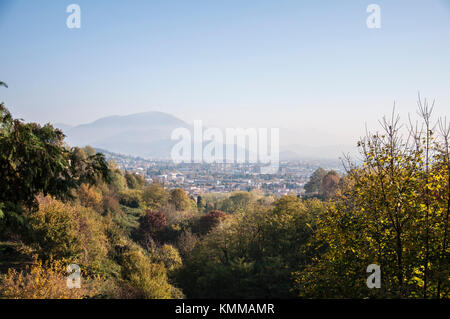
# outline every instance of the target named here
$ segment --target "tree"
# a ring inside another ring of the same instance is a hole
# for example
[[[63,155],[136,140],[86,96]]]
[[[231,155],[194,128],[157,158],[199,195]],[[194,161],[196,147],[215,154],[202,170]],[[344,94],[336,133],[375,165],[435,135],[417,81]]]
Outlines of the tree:
[[[130,298],[167,299],[182,298],[183,296],[180,290],[172,286],[169,282],[167,276],[167,271],[164,264],[152,262],[152,260],[139,248],[132,246],[126,246],[120,254],[121,276],[129,286],[126,297]],[[176,258],[171,257],[172,261],[176,259]]]
[[[340,179],[338,173],[332,170],[333,171],[330,171],[323,177],[322,182],[320,188],[320,193],[323,197],[327,199],[332,197],[335,193],[337,191]]]
[[[167,226],[167,222],[164,213],[160,210],[151,210],[149,209],[145,215],[141,218],[138,231],[140,239],[144,242],[148,237],[156,239],[157,235],[161,233]]]
[[[0,86],[5,86],[3,87],[8,88],[7,84],[4,82],[0,81]]]
[[[240,192],[235,192],[233,193],[221,203],[220,208],[222,210],[228,213],[233,213],[239,210],[245,210],[253,201],[252,195],[248,192],[244,192],[238,191]]]
[[[297,288],[301,297],[364,298],[368,297],[425,298],[432,296],[438,298],[448,297],[449,291],[448,248],[446,244],[448,229],[449,192],[448,145],[448,124],[442,125],[444,134],[437,136],[431,129],[431,107],[419,100],[419,112],[424,122],[423,126],[411,124],[407,140],[401,135],[400,117],[393,114],[391,119],[382,118],[382,133],[370,133],[358,143],[363,159],[362,166],[357,166],[350,161],[346,162],[347,171],[328,211],[320,215],[316,238],[327,251],[315,262],[297,275]],[[367,289],[365,269],[370,264],[377,264],[382,268],[383,282],[381,289]]]
[[[195,247],[198,241],[198,238],[189,231],[185,231],[178,237],[177,242],[177,246],[178,250],[183,257],[187,257],[192,251]]]
[[[191,201],[184,190],[179,188],[173,189],[170,193],[169,203],[170,203],[174,205],[176,210],[179,211],[183,211],[188,210],[191,206]]]
[[[170,194],[165,190],[161,184],[157,183],[152,183],[151,185],[145,188],[142,195],[142,199],[146,206],[150,209],[158,209],[166,205],[168,201]]]
[[[95,213],[92,209],[81,206],[77,204],[66,203],[47,197],[39,197],[39,209],[36,211],[27,212],[26,216],[31,229],[30,235],[25,241],[33,246],[38,245],[38,251],[41,256],[47,258],[52,257],[56,259],[69,258],[73,261],[86,266],[100,267],[106,258],[107,250],[107,242],[105,226],[102,222],[99,215]]]
[[[132,189],[129,189],[119,192],[119,203],[122,205],[132,208],[139,208],[141,205],[141,192],[138,190]]]
[[[311,176],[309,181],[305,184],[304,188],[307,194],[319,194],[323,179],[327,173],[327,171],[320,167],[319,168],[315,170]]]
[[[110,173],[111,180],[108,186],[113,192],[119,192],[124,190],[127,186],[126,180],[122,173],[122,172],[114,161],[111,161],[107,164],[109,165]]]
[[[197,202],[196,200],[198,211],[201,212],[202,212],[205,207],[205,204],[203,200],[202,196],[199,195],[197,198]]]
[[[59,129],[55,129],[49,124],[44,126],[34,123],[24,123],[20,120],[14,119],[4,105],[0,103],[0,174],[2,181],[0,185],[0,227],[9,228],[16,224],[24,224],[22,216],[24,208],[37,208],[36,194],[48,194],[62,199],[73,197],[72,190],[84,183],[95,184],[99,177],[109,181],[109,170],[103,155],[98,153],[87,157],[80,156],[76,149],[67,147],[64,143],[64,135]]]
[[[77,194],[81,204],[87,207],[91,207],[99,211],[102,204],[103,198],[101,192],[94,186],[92,186],[88,184],[82,184],[77,190]]]
[[[199,220],[198,224],[198,228],[200,234],[206,234],[216,227],[221,221],[227,217],[227,214],[223,212],[218,210],[214,210],[205,215],[202,216]]]
[[[181,267],[182,265],[182,260],[177,249],[171,245],[165,244],[159,249],[157,256],[157,257],[165,266],[168,271],[171,272]]]
[[[183,266],[176,276],[188,298],[283,298],[294,297],[291,290],[293,286],[292,273],[310,263],[314,255],[310,250],[308,244],[315,227],[315,215],[320,204],[305,202],[295,196],[285,196],[276,201],[271,208],[235,212],[206,235],[185,258]]]
[[[126,173],[125,176],[126,181],[128,188],[133,189],[142,189],[145,185],[145,181],[143,177],[141,175],[129,173]]]

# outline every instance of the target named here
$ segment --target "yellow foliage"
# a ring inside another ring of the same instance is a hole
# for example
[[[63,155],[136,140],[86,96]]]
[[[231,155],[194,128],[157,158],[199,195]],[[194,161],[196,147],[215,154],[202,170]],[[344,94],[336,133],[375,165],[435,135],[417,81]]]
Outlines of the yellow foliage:
[[[44,263],[41,261],[36,261],[31,267],[27,267],[25,271],[18,271],[14,269],[9,269],[7,274],[0,277],[0,297],[11,299],[74,299],[91,298],[98,294],[101,280],[99,277],[93,278],[82,278],[81,288],[73,288],[71,289],[67,287],[67,276],[69,275],[66,271],[67,261],[63,260],[51,260]]]

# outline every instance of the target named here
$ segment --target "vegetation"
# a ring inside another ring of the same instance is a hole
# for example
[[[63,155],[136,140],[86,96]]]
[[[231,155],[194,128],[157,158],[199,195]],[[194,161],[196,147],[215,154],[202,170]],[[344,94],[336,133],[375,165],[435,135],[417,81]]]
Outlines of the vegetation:
[[[448,217],[450,209],[450,172],[449,149],[450,124],[442,120],[432,124],[430,105],[420,101],[419,111],[424,122],[423,126],[410,123],[405,139],[397,116],[382,121],[382,132],[370,133],[358,143],[363,161],[357,165],[347,158],[344,162],[346,173],[341,176],[335,172],[317,169],[305,186],[306,195],[272,196],[255,191],[224,194],[204,194],[193,200],[181,189],[167,189],[157,182],[148,185],[141,175],[121,171],[114,162],[108,162],[92,148],[70,148],[64,142],[64,134],[50,125],[43,126],[14,119],[4,105],[0,107],[0,298],[355,298],[449,298]],[[82,289],[69,289],[66,284],[68,264],[78,264],[82,271]],[[371,264],[378,264],[383,272],[381,289],[368,289],[366,267]]]

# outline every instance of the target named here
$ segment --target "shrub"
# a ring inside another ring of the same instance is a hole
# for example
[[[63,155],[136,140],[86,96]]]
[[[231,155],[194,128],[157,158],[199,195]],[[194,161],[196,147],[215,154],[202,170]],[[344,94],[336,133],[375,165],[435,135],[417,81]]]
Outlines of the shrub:
[[[179,237],[177,241],[177,247],[180,253],[183,257],[185,257],[191,253],[191,252],[195,247],[198,241],[198,238],[189,231],[184,231]]]
[[[124,190],[126,191],[121,191],[119,194],[119,203],[125,206],[132,208],[138,208],[140,207],[141,197],[141,192],[138,190]]]
[[[158,255],[158,259],[164,264],[166,268],[169,272],[177,269],[182,266],[182,260],[176,248],[171,245],[165,244],[159,250]]]
[[[157,211],[148,210],[146,214],[142,218],[141,216],[140,225],[138,231],[139,238],[144,241],[147,237],[156,238],[159,233],[166,228],[167,224],[166,218],[162,211],[159,210]]]
[[[60,260],[50,260],[44,263],[41,261],[36,261],[31,267],[27,267],[25,271],[18,271],[14,269],[9,269],[7,274],[2,276],[0,283],[0,297],[19,299],[79,299],[93,297],[98,294],[101,286],[101,280],[99,277],[91,278],[82,278],[82,283],[81,288],[71,289],[67,288],[67,278],[68,274],[66,271],[67,262]]]
[[[209,232],[219,224],[222,220],[226,218],[227,214],[223,212],[218,210],[214,210],[203,216],[199,219],[198,226],[198,230],[200,234],[205,234]]]
[[[169,203],[173,204],[174,205],[176,210],[178,211],[182,211],[190,209],[192,204],[190,199],[187,195],[185,191],[182,189],[178,188],[173,190],[170,193]]]
[[[112,196],[108,195],[105,195],[102,200],[103,210],[106,213],[113,213],[113,214],[122,212],[120,205],[117,199]]]
[[[102,196],[101,192],[97,190],[98,189],[94,186],[90,186],[89,184],[82,184],[78,189],[77,191],[79,200],[80,200],[81,205],[85,206],[86,207],[91,207],[95,209],[99,209],[101,207],[102,201]]]
[[[167,299],[182,298],[182,294],[180,290],[172,286],[168,281],[166,269],[163,264],[152,263],[150,258],[145,255],[139,247],[126,247],[121,257],[122,277],[126,282],[123,283],[122,288],[123,297],[154,299]]]
[[[131,173],[126,173],[125,176],[127,186],[131,189],[141,189],[145,186],[145,182],[144,178],[140,175],[135,174]]]
[[[152,183],[151,185],[145,188],[142,195],[142,199],[146,206],[151,209],[158,209],[166,205],[168,201],[169,197],[169,193],[160,184],[156,183]]]
[[[35,212],[30,212],[27,216],[30,224],[31,232],[31,238],[29,238],[32,244],[37,244],[41,255],[46,258],[52,257],[56,259],[69,258],[87,266],[99,267],[106,257],[108,250],[108,245],[103,222],[100,215],[91,209],[78,205],[66,204],[49,197],[41,197],[39,200],[39,210]]]

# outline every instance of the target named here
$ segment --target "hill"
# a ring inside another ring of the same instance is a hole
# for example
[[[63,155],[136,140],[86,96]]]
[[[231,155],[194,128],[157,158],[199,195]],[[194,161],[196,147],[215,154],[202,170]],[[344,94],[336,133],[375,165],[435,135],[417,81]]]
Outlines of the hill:
[[[137,156],[163,158],[167,158],[170,154],[170,150],[175,142],[170,139],[171,133],[175,128],[182,127],[190,128],[187,123],[171,115],[160,112],[147,112],[123,116],[112,116],[101,118],[91,123],[76,126],[66,131],[67,140],[70,145],[83,146],[87,145],[108,150],[114,152]]]

